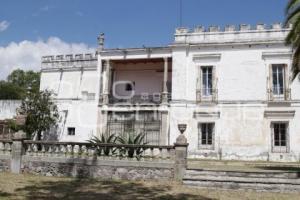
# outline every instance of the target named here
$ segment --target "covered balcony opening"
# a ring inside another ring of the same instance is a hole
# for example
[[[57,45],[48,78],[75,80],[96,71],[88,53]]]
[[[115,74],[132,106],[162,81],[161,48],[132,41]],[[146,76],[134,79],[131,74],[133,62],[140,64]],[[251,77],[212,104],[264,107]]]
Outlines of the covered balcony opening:
[[[146,59],[138,59],[116,60],[107,60],[103,61],[104,70],[103,73],[103,95],[107,95],[108,100],[107,104],[137,104],[142,105],[149,104],[155,105],[168,102],[171,96],[172,80],[172,58],[148,58]],[[105,82],[106,77],[108,77],[106,83]]]
[[[142,142],[152,145],[160,145],[160,140],[162,129],[161,125],[162,123],[162,117],[160,112],[154,111],[140,111],[138,112],[109,112],[108,114],[107,127],[107,131],[109,135],[113,134],[116,136],[125,137],[131,134],[137,135],[138,134],[144,134],[144,141]]]

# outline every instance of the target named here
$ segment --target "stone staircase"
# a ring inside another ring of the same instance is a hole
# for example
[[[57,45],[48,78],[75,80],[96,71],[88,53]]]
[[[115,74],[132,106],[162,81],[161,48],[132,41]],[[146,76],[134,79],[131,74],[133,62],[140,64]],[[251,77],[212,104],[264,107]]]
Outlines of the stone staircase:
[[[231,171],[207,169],[187,169],[183,180],[184,185],[208,188],[235,189],[253,190],[260,191],[285,192],[300,192],[300,172],[272,171],[261,171],[257,172],[253,171]]]

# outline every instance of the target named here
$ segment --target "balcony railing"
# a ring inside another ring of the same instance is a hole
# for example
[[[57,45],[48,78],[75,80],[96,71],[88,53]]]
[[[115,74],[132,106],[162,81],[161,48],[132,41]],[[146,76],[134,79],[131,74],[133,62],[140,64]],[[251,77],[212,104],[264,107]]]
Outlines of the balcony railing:
[[[267,89],[267,91],[268,101],[290,101],[291,99],[291,89],[284,88],[280,90]]]
[[[218,90],[216,89],[211,89],[209,90],[205,89],[201,89],[196,91],[196,99],[198,103],[205,102],[210,102],[214,103],[218,101]]]
[[[163,94],[159,93],[147,94],[149,93],[144,93],[144,94],[129,96],[131,97],[123,96],[125,97],[118,96],[120,97],[116,97],[112,95],[109,95],[109,103],[112,104],[124,103],[129,104],[161,104],[163,99]],[[168,93],[168,101],[172,100],[171,99],[171,95],[172,94]]]

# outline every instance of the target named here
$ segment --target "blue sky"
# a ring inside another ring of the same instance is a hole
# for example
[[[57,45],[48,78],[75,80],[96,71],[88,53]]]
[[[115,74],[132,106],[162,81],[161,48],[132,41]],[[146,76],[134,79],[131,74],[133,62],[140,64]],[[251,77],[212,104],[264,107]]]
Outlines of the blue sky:
[[[175,28],[179,26],[179,10],[180,0],[0,0],[0,80],[5,79],[12,70],[19,68],[26,70],[40,70],[41,56],[50,55],[93,52],[97,44],[96,38],[100,32],[105,32],[105,48],[116,48],[150,46],[162,46],[172,43]],[[182,0],[183,26],[192,28],[198,25],[218,25],[222,27],[227,24],[235,24],[248,23],[254,25],[258,23],[270,24],[276,22],[282,22],[284,18],[284,10],[287,0]]]
[[[46,39],[52,36],[57,37],[67,42],[82,42],[92,46],[96,46],[96,38],[99,32],[105,32],[106,36],[106,43],[108,47],[132,47],[145,45],[148,46],[158,46],[171,43],[173,38],[174,29],[179,26],[179,0],[24,0],[20,1],[14,0],[2,0],[0,8],[0,21],[6,20],[9,24],[8,30],[0,32],[0,46],[4,46],[13,41],[18,42],[25,40],[29,40]],[[287,0],[183,0],[183,25],[190,27],[198,25],[219,25],[247,23],[254,24],[261,22],[268,24],[284,20],[284,8]]]

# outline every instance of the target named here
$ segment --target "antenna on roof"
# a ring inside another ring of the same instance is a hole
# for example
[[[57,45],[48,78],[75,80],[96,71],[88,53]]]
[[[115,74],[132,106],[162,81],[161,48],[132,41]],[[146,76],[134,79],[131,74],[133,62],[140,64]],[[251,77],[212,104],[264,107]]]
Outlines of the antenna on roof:
[[[179,0],[179,26],[182,27],[182,0]]]

